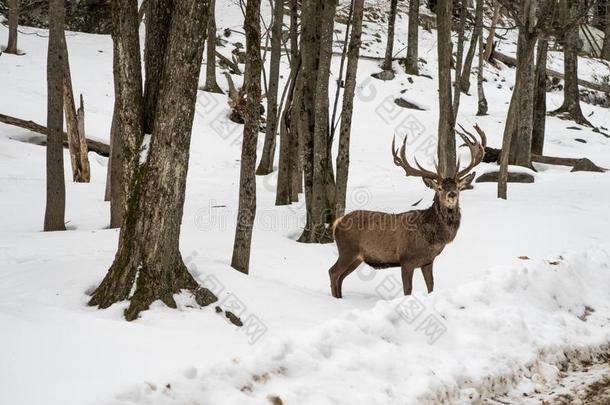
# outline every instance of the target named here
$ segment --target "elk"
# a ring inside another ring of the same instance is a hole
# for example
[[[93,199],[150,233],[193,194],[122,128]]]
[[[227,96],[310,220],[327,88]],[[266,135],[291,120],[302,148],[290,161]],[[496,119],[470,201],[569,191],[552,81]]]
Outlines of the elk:
[[[475,129],[480,136],[480,142],[460,125],[461,131],[455,129],[470,151],[471,159],[470,164],[460,170],[460,162],[458,158],[454,178],[442,178],[437,167],[435,172],[424,169],[415,159],[416,167],[411,166],[406,157],[406,136],[400,149],[395,149],[395,138],[392,142],[392,152],[394,163],[405,170],[406,176],[421,177],[425,185],[435,191],[433,205],[424,210],[413,210],[396,214],[363,210],[355,211],[337,219],[332,226],[339,257],[329,271],[332,295],[337,298],[342,298],[342,284],[345,278],[363,262],[374,268],[400,267],[404,294],[409,296],[412,291],[412,279],[415,268],[421,268],[428,292],[433,292],[433,261],[455,237],[460,224],[459,191],[472,188],[471,183],[476,173],[470,171],[481,162],[485,153],[486,137],[482,129],[475,124]]]

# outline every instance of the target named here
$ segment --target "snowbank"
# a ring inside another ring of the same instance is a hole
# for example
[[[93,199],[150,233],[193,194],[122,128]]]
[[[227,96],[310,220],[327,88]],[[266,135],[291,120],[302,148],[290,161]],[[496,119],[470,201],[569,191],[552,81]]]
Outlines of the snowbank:
[[[116,397],[116,404],[171,404],[184,403],[263,404],[278,398],[285,404],[339,404],[471,403],[483,396],[505,392],[519,382],[519,389],[528,393],[559,378],[559,371],[573,360],[588,361],[605,351],[610,340],[610,267],[610,251],[599,248],[549,261],[535,261],[524,258],[522,267],[497,267],[485,273],[479,280],[429,295],[419,294],[382,301],[370,310],[355,310],[303,333],[267,341],[250,355],[227,362],[200,373],[194,367],[168,381],[142,384]],[[382,291],[390,291],[394,281],[390,277]]]

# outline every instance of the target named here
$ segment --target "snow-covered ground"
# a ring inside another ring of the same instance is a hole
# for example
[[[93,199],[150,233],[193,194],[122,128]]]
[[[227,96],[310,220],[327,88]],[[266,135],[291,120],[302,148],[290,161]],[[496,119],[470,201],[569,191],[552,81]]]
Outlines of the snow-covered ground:
[[[27,142],[39,135],[0,123],[0,404],[199,403],[210,404],[274,403],[276,395],[285,404],[476,403],[478,399],[513,390],[530,394],[556,381],[569,361],[593,361],[610,343],[610,214],[610,175],[569,172],[569,168],[538,165],[535,184],[509,184],[509,201],[497,200],[494,183],[481,183],[462,195],[463,223],[456,239],[435,262],[435,292],[428,296],[418,271],[411,299],[400,297],[399,269],[376,271],[364,265],[344,282],[344,300],[331,298],[327,271],[337,257],[334,245],[306,245],[295,243],[304,222],[304,201],[287,207],[274,207],[276,174],[258,178],[257,220],[254,233],[250,276],[242,275],[229,267],[237,205],[241,126],[228,122],[226,97],[200,92],[194,125],[181,247],[184,258],[199,281],[215,289],[224,307],[231,307],[247,325],[237,329],[215,313],[213,306],[204,309],[192,308],[188,297],[181,297],[178,311],[158,304],[130,324],[120,317],[125,304],[101,311],[87,306],[88,293],[100,282],[113,260],[119,232],[109,229],[109,204],[103,201],[107,159],[90,152],[92,179],[90,184],[72,184],[67,151],[65,157],[68,232],[41,233],[45,199],[45,148]],[[400,212],[423,198],[420,207],[431,203],[432,193],[417,179],[407,178],[393,163],[389,152],[392,135],[410,135],[410,152],[429,164],[435,150],[437,96],[436,33],[420,29],[421,72],[434,78],[408,77],[396,63],[396,79],[384,83],[369,76],[380,69],[375,60],[361,59],[353,125],[348,210],[361,208]],[[87,137],[107,142],[113,103],[111,39],[107,36],[67,33],[75,92],[85,94]],[[24,28],[18,44],[26,56],[0,56],[0,113],[46,123],[46,31]],[[477,122],[487,133],[490,146],[499,147],[515,71],[489,67],[485,88],[490,106],[489,116],[475,117],[477,96],[463,96],[458,120],[467,127]],[[610,140],[587,128],[549,116],[545,153],[555,156],[586,157],[610,169]],[[241,31],[240,9],[229,0],[217,2],[218,31],[228,27]],[[365,39],[381,35],[362,52],[369,57],[383,54],[385,27],[368,20]],[[582,104],[583,112],[595,126],[610,128],[608,109]],[[402,50],[406,36],[406,15],[397,19],[396,51]],[[392,102],[401,96],[426,108],[426,112],[402,109]],[[562,93],[548,93],[549,111],[561,105]],[[610,73],[601,63],[593,69],[600,78]],[[499,49],[510,54],[515,44],[504,40]],[[0,25],[0,43],[5,44],[8,30]],[[478,172],[494,170],[494,166],[482,163]],[[227,40],[244,42],[235,31]],[[552,54],[553,64],[560,63],[561,54]],[[228,55],[232,46],[219,50]]]

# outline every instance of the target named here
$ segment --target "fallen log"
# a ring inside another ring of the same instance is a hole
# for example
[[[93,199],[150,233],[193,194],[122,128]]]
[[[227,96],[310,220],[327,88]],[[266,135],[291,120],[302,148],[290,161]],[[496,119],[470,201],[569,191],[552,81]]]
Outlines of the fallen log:
[[[598,83],[587,81],[582,79],[578,79],[578,85],[589,89],[607,93],[610,93],[610,86]],[[492,55],[494,59],[496,59],[505,64],[512,67],[516,67],[516,60],[515,58],[502,53],[498,51],[494,51]],[[545,73],[549,76],[562,80],[564,79],[564,74],[560,72],[547,68]]]
[[[46,127],[32,121],[25,120],[10,116],[0,114],[0,123],[2,123],[15,126],[35,132],[47,136],[47,129]],[[110,153],[109,145],[96,141],[90,139],[86,139],[86,142],[88,150],[97,153],[102,156],[108,157]],[[63,143],[65,147],[68,147],[68,137],[66,131],[63,134]]]
[[[586,158],[576,158],[560,157],[541,155],[531,154],[531,162],[553,165],[558,165],[570,167],[581,166],[585,161],[591,165],[588,165],[589,170],[584,171],[606,171],[607,169],[598,166]],[[501,150],[496,148],[486,147],[483,162],[490,163],[498,163],[501,152]],[[580,171],[581,169],[575,171]]]

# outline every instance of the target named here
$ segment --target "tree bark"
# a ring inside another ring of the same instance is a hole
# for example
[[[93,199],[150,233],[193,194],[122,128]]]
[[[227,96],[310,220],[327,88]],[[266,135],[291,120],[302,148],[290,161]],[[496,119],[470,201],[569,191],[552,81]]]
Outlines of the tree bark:
[[[49,36],[47,62],[47,123],[48,135],[46,153],[46,205],[44,221],[44,231],[56,231],[65,230],[65,188],[62,141],[63,129],[63,77],[64,55],[62,51],[62,39],[64,31],[64,21],[65,15],[64,0],[49,0]]]
[[[359,52],[361,43],[362,26],[363,18],[364,0],[354,0],[353,4],[352,21],[352,29],[347,56],[347,66],[341,116],[341,124],[339,136],[339,143],[336,164],[337,168],[336,179],[336,198],[335,215],[337,218],[345,214],[346,203],[347,185],[349,170],[349,163],[350,141],[353,110],[353,102],[355,91]]]
[[[190,142],[198,82],[204,45],[204,36],[208,15],[208,2],[199,0],[182,0],[174,3],[166,53],[163,57],[163,70],[154,127],[147,159],[135,168],[135,176],[131,178],[133,191],[129,196],[129,204],[120,233],[118,250],[110,270],[98,288],[94,292],[89,304],[104,308],[123,300],[130,300],[124,315],[127,320],[136,319],[141,311],[148,309],[151,303],[158,299],[173,309],[177,305],[172,295],[184,290],[191,290],[200,305],[205,305],[217,300],[215,296],[206,289],[198,288],[197,283],[188,271],[182,259],[178,244],[183,211]],[[124,0],[128,8],[121,11],[130,15],[128,19],[137,29],[137,2]],[[138,110],[132,104],[129,109]]]
[[[154,120],[161,85],[160,81],[163,75],[163,59],[166,51],[172,11],[174,0],[147,0],[146,11],[146,25],[144,59],[146,79],[144,86],[144,133],[149,134],[153,134]],[[205,36],[200,33],[197,35]]]
[[[104,201],[111,201],[112,197],[112,172],[113,162],[112,155],[109,155],[109,158],[107,162],[107,168],[106,181],[105,190]],[[113,118],[111,123],[110,138],[110,149],[112,149],[114,135],[115,129],[115,121]]]
[[[493,43],[498,22],[500,17],[501,5],[498,0],[494,0],[493,5],[493,15],[491,25],[488,36],[486,41],[484,57],[484,61],[489,61],[492,54],[493,48]]]
[[[63,98],[68,139],[73,177],[73,181],[78,182],[90,182],[90,168],[87,153],[87,149],[84,131],[84,122],[83,125],[83,132],[79,131],[79,123],[74,99],[71,76],[69,61],[69,57],[65,35],[62,39],[63,65]]]
[[[610,61],[610,1],[606,0],[605,26],[604,34],[604,38],[602,50],[602,58],[606,60]]]
[[[285,107],[282,112],[280,122],[280,146],[278,175],[275,205],[288,205],[292,202],[293,188],[293,171],[298,169],[295,163],[298,158],[298,137],[297,126],[289,124],[297,116],[293,114],[293,109],[298,102],[294,96],[300,68],[300,59],[298,53],[296,58],[292,58],[292,64],[290,76],[288,82],[289,87],[288,94],[285,101]]]
[[[464,39],[466,19],[468,12],[468,0],[461,0],[460,6],[460,20],[458,30],[458,43],[456,56],[455,77],[454,85],[453,104],[454,122],[457,118],[461,95],[460,87],[462,70],[464,46]]]
[[[207,30],[206,69],[206,81],[203,90],[209,92],[224,94],[217,83],[216,76],[216,33],[215,10],[215,6],[216,0],[210,0],[210,10]]]
[[[332,40],[336,0],[330,0],[317,4],[312,0],[308,0],[303,4],[302,15],[302,29],[303,87],[301,129],[304,139],[305,190],[307,210],[306,225],[298,241],[306,243],[327,243],[332,241],[332,236],[326,225],[329,198],[327,194],[329,162],[328,139],[328,122],[329,114],[328,87],[330,72],[330,65],[332,54]]]
[[[138,26],[138,15],[137,2],[133,0],[115,0],[111,1],[113,24],[113,45],[115,74],[115,101],[113,117],[116,121],[116,130],[113,142],[113,162],[120,165],[119,173],[113,173],[114,181],[112,187],[113,196],[111,202],[111,227],[119,227],[122,223],[123,216],[127,208],[139,163],[140,151],[144,134],[141,65]],[[149,12],[148,19],[152,18]]]
[[[485,95],[484,88],[484,70],[485,66],[484,51],[485,53],[484,42],[482,32],[482,20],[480,20],[480,26],[478,40],[478,60],[477,83],[477,89],[478,103],[477,116],[482,116],[487,115],[488,109],[488,103]],[[476,0],[479,2],[484,4],[484,0]],[[477,5],[478,8],[478,2]]]
[[[397,12],[397,6],[398,0],[390,0],[390,8],[388,16],[388,27],[387,42],[385,56],[384,61],[382,66],[382,70],[390,72],[393,72],[392,65],[393,50],[395,29],[395,23]]]
[[[460,76],[460,90],[468,95],[470,86],[470,77],[472,64],[477,47],[479,38],[482,34],[482,28],[483,8],[484,2],[479,0],[476,5],[475,14],[475,19],[470,42],[469,49],[467,53],[462,72]]]
[[[262,64],[260,49],[261,36],[259,19],[260,9],[260,0],[249,0],[246,5],[246,13],[244,25],[246,36],[246,53],[245,86],[247,97],[244,120],[243,140],[241,158],[239,204],[236,229],[231,266],[242,273],[248,274],[249,270],[250,252],[253,226],[256,212],[256,181],[255,176],[256,154],[256,148],[260,122],[261,77]]]
[[[17,46],[18,32],[18,27],[20,7],[20,0],[8,0],[8,15],[9,35],[7,45],[4,52],[10,54],[17,54],[18,52]]]
[[[509,162],[512,164],[527,167],[531,167],[531,154],[534,99],[534,82],[535,78],[534,71],[534,53],[536,45],[537,35],[529,33],[527,27],[519,30],[519,38],[518,42],[516,82],[515,87],[513,91],[517,93],[518,98],[510,102],[517,102],[517,107],[514,111],[515,116],[511,119],[507,117],[507,126],[510,122],[510,130],[512,131]]]
[[[418,65],[418,39],[419,17],[419,0],[409,0],[408,32],[407,53],[405,64],[405,70],[407,74],[417,75],[419,74]]]
[[[438,37],[437,44],[438,64],[439,86],[439,110],[438,143],[439,173],[445,178],[453,177],[455,173],[456,157],[454,129],[455,125],[455,115],[453,109],[452,98],[451,63],[452,55],[451,48],[452,16],[452,0],[439,0],[437,4],[437,15]]]
[[[258,175],[266,175],[273,172],[273,165],[275,153],[278,117],[278,106],[277,102],[278,96],[281,54],[283,15],[283,0],[275,0],[273,12],[273,20],[271,28],[271,46],[270,69],[268,90],[266,95],[267,101],[267,112],[264,144],[261,158],[256,173]]]
[[[574,27],[565,32],[563,44],[564,50],[564,100],[562,106],[552,114],[567,113],[576,123],[587,126],[592,127],[591,123],[584,117],[580,105],[580,96],[578,86],[578,52],[579,30],[579,25],[575,23]],[[569,18],[572,19],[578,18],[580,6],[579,0],[567,0]]]
[[[532,148],[531,152],[538,155],[542,155],[543,151],[545,135],[546,107],[546,70],[548,47],[548,38],[540,38],[537,47],[537,57],[535,79],[533,121],[532,138]]]

